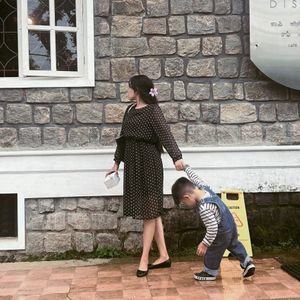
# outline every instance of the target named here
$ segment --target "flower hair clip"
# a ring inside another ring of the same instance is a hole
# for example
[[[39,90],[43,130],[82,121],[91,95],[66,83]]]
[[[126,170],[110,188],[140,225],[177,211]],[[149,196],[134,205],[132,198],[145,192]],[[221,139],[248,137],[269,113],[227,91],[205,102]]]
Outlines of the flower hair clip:
[[[149,94],[153,97],[158,95],[158,89],[156,88],[151,88]]]

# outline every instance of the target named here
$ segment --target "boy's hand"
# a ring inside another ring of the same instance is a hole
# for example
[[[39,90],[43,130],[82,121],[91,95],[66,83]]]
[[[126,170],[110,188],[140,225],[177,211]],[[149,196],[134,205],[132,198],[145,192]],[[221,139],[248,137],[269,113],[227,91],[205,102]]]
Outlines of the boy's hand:
[[[208,247],[204,244],[202,242],[198,245],[196,254],[199,256],[204,256],[206,252]]]

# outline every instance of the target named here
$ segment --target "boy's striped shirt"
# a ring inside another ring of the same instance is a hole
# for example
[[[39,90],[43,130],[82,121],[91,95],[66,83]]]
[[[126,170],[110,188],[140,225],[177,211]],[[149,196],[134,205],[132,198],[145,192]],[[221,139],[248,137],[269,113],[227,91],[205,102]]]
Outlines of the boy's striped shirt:
[[[212,244],[215,239],[218,232],[218,225],[221,219],[218,207],[214,204],[210,203],[206,203],[201,200],[198,205],[198,210],[202,221],[206,228],[206,234],[202,241],[208,248]],[[205,187],[210,187],[190,168],[192,167],[188,166],[184,169],[188,177],[198,188],[202,189]],[[206,194],[203,199],[210,196],[209,191],[206,191]]]

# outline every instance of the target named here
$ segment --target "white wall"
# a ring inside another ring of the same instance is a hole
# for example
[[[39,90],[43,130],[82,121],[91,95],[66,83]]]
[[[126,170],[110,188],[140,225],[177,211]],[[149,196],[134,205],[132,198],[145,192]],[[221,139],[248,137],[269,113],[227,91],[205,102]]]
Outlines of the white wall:
[[[0,250],[19,249],[25,249],[25,221],[24,202],[25,198],[96,196],[122,195],[122,184],[111,190],[106,189],[103,182],[106,171],[110,168],[113,162],[113,149],[91,150],[80,150],[10,151],[0,151],[0,193],[18,193],[18,239],[0,239]],[[218,192],[228,188],[240,189],[246,192],[285,192],[300,191],[300,146],[263,146],[261,147],[204,147],[182,148],[184,160],[192,166],[194,170]],[[177,172],[167,154],[163,154],[165,176],[164,193],[170,194],[171,185],[179,176],[183,176],[185,172]],[[122,168],[120,174],[122,178]]]

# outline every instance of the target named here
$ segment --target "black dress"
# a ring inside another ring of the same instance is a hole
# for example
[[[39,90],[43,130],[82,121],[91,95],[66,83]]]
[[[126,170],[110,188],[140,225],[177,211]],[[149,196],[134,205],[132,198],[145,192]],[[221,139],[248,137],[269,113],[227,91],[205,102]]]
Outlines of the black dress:
[[[183,157],[158,104],[151,104],[139,109],[136,108],[136,104],[128,106],[124,116],[120,137],[117,141],[117,146],[114,159],[117,163],[124,162],[124,191],[123,212],[125,216],[131,216],[136,219],[152,219],[161,215],[163,210],[163,167],[161,157],[160,145],[162,144],[172,158],[174,162]]]

